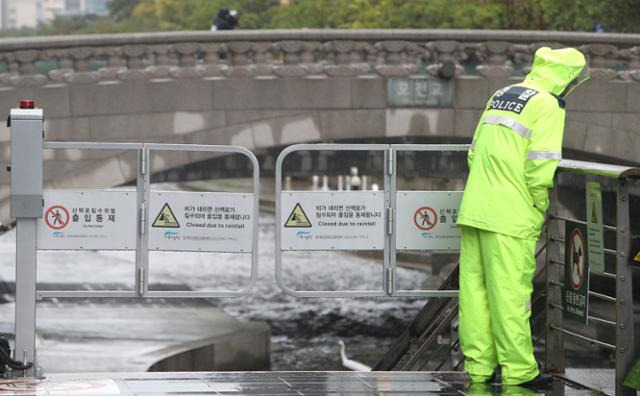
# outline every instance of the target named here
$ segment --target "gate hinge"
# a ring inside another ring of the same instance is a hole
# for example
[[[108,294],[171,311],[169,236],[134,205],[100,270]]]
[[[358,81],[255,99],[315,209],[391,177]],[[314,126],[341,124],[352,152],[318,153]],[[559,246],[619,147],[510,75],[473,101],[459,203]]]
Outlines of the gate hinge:
[[[146,216],[145,205],[146,204],[142,203],[140,208],[139,219],[139,233],[140,235],[144,235],[146,231]]]
[[[144,293],[145,280],[144,278],[145,272],[144,268],[138,268],[138,293],[141,297]]]
[[[147,150],[145,149],[141,149],[140,152],[140,174],[145,175],[147,171]]]
[[[388,149],[387,158],[387,169],[388,175],[392,175],[394,172],[394,151],[393,147]]]
[[[387,233],[388,235],[392,235],[393,234],[394,218],[393,220],[394,213],[393,208],[389,207],[387,209]]]

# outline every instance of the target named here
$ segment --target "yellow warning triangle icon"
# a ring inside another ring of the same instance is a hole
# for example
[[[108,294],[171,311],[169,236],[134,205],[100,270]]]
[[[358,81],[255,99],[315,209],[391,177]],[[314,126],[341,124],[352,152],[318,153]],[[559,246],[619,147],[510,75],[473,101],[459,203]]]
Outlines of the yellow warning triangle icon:
[[[640,249],[633,259],[633,261],[638,262],[640,263]]]
[[[157,228],[181,228],[173,212],[168,203],[165,203],[153,222],[152,227]]]
[[[599,223],[598,218],[598,214],[597,209],[595,201],[592,206],[591,222],[594,223]]]
[[[288,218],[284,226],[284,227],[289,228],[308,228],[312,226],[306,214],[299,203],[297,203]]]

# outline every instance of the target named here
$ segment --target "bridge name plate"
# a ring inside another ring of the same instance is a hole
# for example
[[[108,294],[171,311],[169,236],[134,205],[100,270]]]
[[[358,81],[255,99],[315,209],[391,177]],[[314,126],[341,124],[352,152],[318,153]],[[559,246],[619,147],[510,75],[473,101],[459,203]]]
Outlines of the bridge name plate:
[[[345,191],[323,192],[319,191],[291,192],[287,191],[281,194],[281,250],[384,250],[385,230],[384,192],[380,191]]]
[[[397,210],[395,234],[396,238],[396,250],[431,250],[454,251],[459,250],[461,234],[457,224],[458,212],[463,193],[456,191],[451,192],[443,191],[398,191],[396,197],[396,206]]]
[[[149,207],[149,250],[176,251],[229,252],[245,253],[252,252],[253,208],[254,197],[252,193],[182,192],[151,192]]]
[[[50,190],[44,192],[43,197],[44,201],[43,216],[37,223],[37,248],[41,250],[135,250],[137,238],[137,203],[135,191],[102,191]]]
[[[389,107],[452,107],[454,100],[454,81],[452,80],[419,78],[414,79],[387,79],[387,103]]]

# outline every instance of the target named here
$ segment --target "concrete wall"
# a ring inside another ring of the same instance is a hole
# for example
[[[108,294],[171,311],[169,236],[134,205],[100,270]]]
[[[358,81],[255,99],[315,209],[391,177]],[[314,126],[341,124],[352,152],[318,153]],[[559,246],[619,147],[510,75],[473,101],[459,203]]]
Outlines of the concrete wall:
[[[171,354],[152,365],[147,371],[175,372],[180,371],[268,371],[270,367],[270,326],[263,322],[250,322],[245,324],[242,331],[214,338],[181,345],[171,351],[163,350],[162,354]]]
[[[469,142],[488,96],[497,89],[519,79],[461,76],[455,79],[455,105],[450,108],[387,108],[387,80],[381,77],[339,78],[221,79],[169,79],[83,84],[51,84],[38,87],[4,87],[0,96],[0,112],[6,113],[23,98],[32,98],[44,109],[46,141],[83,141],[156,142],[241,145],[250,149],[286,145],[303,142],[320,142],[355,138],[444,137],[457,142]],[[628,161],[639,162],[640,85],[633,82],[593,80],[577,90],[569,99],[565,138],[565,148],[612,157]],[[135,174],[135,156],[121,153],[71,150],[45,151],[45,184],[50,188],[103,187],[131,181]],[[9,130],[3,125],[0,130],[0,219],[7,221],[8,173],[3,170],[10,160]],[[154,157],[153,170],[162,170],[205,158],[200,154],[164,153]]]

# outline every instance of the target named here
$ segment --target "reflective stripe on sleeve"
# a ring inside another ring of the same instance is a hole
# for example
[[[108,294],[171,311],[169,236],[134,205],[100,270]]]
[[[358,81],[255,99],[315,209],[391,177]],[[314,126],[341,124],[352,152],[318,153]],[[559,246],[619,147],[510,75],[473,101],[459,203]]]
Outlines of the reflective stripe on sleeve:
[[[476,145],[476,141],[474,139],[470,145],[469,149],[472,150],[474,150]]]
[[[487,124],[496,125],[502,125],[508,127],[519,135],[527,139],[531,139],[531,130],[512,118],[501,116],[492,115],[488,115],[483,118],[482,122]]]
[[[551,160],[561,160],[562,158],[561,152],[541,151],[529,151],[527,154],[527,159],[532,160],[546,159]]]

